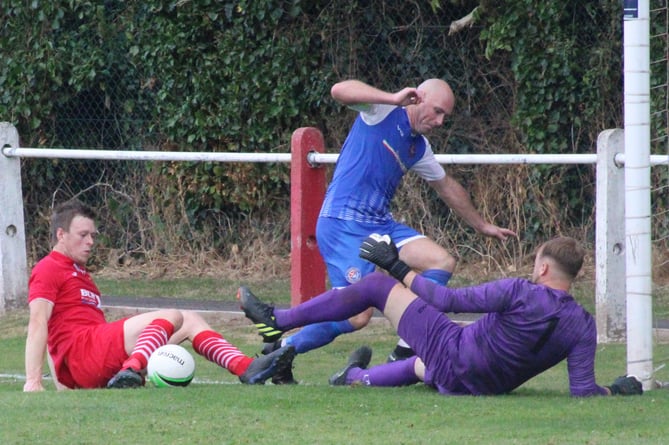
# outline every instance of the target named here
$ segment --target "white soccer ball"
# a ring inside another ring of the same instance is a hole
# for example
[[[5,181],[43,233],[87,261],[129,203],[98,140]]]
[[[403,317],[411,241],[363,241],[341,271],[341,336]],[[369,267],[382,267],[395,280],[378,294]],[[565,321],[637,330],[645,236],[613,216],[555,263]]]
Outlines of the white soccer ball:
[[[193,356],[186,349],[181,346],[173,344],[168,344],[156,349],[150,357],[147,366],[147,378],[157,387],[168,387],[187,386],[192,380],[194,376],[195,366]]]

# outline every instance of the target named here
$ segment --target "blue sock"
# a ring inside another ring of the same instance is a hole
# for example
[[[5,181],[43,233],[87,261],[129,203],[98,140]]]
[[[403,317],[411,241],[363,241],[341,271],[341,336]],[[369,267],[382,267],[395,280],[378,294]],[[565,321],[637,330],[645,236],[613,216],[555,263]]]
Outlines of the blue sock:
[[[433,282],[441,285],[446,286],[452,275],[452,273],[442,269],[429,269],[422,272],[421,275],[427,279]]]
[[[285,339],[283,345],[290,345],[294,346],[297,353],[304,353],[328,344],[332,342],[337,336],[354,331],[354,328],[348,320],[332,322],[323,322],[307,325],[295,334]]]

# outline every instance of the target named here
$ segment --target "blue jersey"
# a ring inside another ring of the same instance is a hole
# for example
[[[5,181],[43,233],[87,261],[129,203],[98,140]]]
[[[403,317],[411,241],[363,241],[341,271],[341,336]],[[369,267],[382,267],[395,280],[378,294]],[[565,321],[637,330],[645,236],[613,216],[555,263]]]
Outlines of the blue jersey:
[[[427,139],[423,135],[413,133],[405,108],[386,105],[373,105],[359,114],[343,146],[319,216],[356,221],[361,223],[384,224],[393,220],[389,210],[391,201],[403,176],[410,170],[416,171],[421,177],[429,181],[443,178],[445,174],[443,167],[437,162]]]
[[[568,370],[571,395],[578,396],[605,394],[606,390],[595,383],[594,364],[596,348],[596,327],[593,317],[578,304],[570,294],[522,279],[504,279],[476,286],[457,289],[439,286],[417,275],[412,284],[412,291],[421,297],[407,309],[400,324],[400,335],[413,347],[426,364],[426,379],[444,393],[485,394],[497,394],[509,392],[531,378],[566,359]],[[463,328],[457,328],[447,317],[443,317],[442,312],[486,313],[479,320]],[[423,307],[426,303],[436,309],[433,324],[423,319],[433,312]],[[426,325],[439,332],[422,332]]]

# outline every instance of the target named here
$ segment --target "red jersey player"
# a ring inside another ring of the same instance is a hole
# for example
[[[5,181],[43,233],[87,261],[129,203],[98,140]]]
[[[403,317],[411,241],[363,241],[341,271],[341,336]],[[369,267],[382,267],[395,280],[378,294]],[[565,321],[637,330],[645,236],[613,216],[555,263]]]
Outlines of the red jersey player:
[[[100,292],[85,267],[91,253],[97,233],[94,210],[76,200],[70,200],[55,208],[51,221],[51,233],[54,249],[33,268],[29,283],[29,301],[30,316],[25,353],[26,380],[24,392],[43,391],[42,371],[47,350],[57,388],[121,388],[142,386],[148,359],[153,351],[164,344],[191,341],[195,351],[235,375],[244,383],[253,384],[260,383],[291,366],[295,352],[292,346],[279,349],[271,354],[254,359],[245,355],[210,327],[206,321],[195,312],[172,309],[163,309],[108,322],[100,308]]]

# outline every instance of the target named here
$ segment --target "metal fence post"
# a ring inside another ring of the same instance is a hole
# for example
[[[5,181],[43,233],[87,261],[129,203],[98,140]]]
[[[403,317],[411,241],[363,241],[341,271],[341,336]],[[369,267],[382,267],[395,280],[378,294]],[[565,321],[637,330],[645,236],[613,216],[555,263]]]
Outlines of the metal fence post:
[[[596,274],[596,287],[595,291],[597,334],[599,343],[626,341],[626,295],[625,250],[625,178],[624,169],[615,163],[615,154],[624,153],[624,131],[620,129],[609,129],[599,133],[597,143],[596,186],[596,252],[595,256]]]
[[[0,190],[0,314],[5,313],[7,309],[16,308],[25,304],[27,300],[28,282],[22,190],[20,164],[20,158],[11,158],[0,154],[0,177],[3,181]],[[19,143],[18,132],[14,126],[6,122],[0,122],[0,149],[7,146],[18,147]]]

